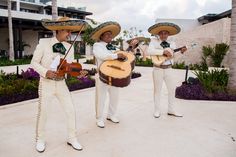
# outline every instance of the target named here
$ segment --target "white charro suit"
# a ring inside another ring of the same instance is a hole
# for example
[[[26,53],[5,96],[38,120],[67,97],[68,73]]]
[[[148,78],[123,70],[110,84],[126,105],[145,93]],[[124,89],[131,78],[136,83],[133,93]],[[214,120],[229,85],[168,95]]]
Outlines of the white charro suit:
[[[96,76],[96,91],[95,95],[96,99],[95,101],[96,111],[96,118],[101,120],[104,119],[104,110],[105,102],[107,94],[109,94],[109,105],[108,116],[116,116],[117,104],[118,106],[119,88],[117,87],[111,86],[106,84],[101,81],[100,80],[98,74]],[[111,50],[108,50],[106,47],[107,43],[100,41],[101,42],[96,42],[93,47],[93,54],[94,54],[96,58],[97,64],[98,69],[103,62],[107,60],[113,60],[118,58],[117,54],[112,53],[115,51]]]
[[[174,108],[175,90],[176,87],[173,80],[174,78],[172,68],[163,69],[158,67],[156,67],[154,66],[153,70],[153,74],[154,92],[154,108],[155,112],[160,112],[160,104],[161,92],[163,81],[164,80],[168,90],[168,113],[172,113],[174,112]],[[148,55],[163,55],[164,50],[161,45],[160,45],[162,41],[156,38],[152,38],[147,51]],[[173,64],[173,59],[172,59],[164,62],[162,65],[169,65]],[[176,48],[176,46],[174,42],[172,42],[166,41],[170,43],[170,47],[172,50]]]
[[[39,43],[36,48],[31,62],[32,67],[40,74],[39,91],[39,100],[38,113],[36,131],[36,140],[45,140],[44,130],[45,128],[47,108],[51,103],[52,97],[55,96],[57,97],[64,110],[66,114],[67,120],[68,135],[68,139],[72,139],[76,137],[76,129],[75,112],[74,105],[72,101],[71,95],[66,84],[64,79],[59,81],[52,80],[46,78],[46,73],[48,70],[52,70],[50,66],[55,58],[59,55],[63,57],[64,55],[57,53],[53,53],[53,51],[52,47],[55,43],[59,43],[55,36],[54,38],[50,38],[40,39]],[[74,61],[73,60],[74,52],[73,47],[66,58],[68,62]],[[67,51],[69,49],[70,45],[70,44],[66,42],[62,42]]]

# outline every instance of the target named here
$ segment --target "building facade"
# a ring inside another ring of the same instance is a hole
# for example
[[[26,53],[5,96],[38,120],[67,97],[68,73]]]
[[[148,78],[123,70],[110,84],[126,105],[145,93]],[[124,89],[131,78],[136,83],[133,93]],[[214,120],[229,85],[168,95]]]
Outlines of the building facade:
[[[33,52],[40,38],[51,37],[52,35],[52,31],[49,31],[42,27],[41,22],[42,19],[52,19],[51,12],[52,6],[47,4],[51,0],[12,0],[12,6],[11,10],[12,16],[13,30],[14,46],[15,58],[20,58],[25,55],[31,55]],[[0,0],[0,37],[1,35],[0,42],[0,52],[7,52],[9,48],[8,25],[8,15],[7,0]],[[90,12],[86,12],[83,7],[82,9],[73,7],[64,8],[62,7],[58,7],[58,16],[65,16],[76,19],[85,19],[89,15],[93,14]],[[81,47],[84,45],[79,40],[76,45]],[[77,48],[78,50],[81,48]]]

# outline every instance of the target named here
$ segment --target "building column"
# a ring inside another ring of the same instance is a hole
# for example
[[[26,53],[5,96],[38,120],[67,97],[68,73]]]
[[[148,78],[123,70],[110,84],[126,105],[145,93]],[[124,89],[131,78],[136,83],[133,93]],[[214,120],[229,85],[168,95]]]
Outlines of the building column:
[[[20,0],[17,0],[16,3],[16,11],[20,11]]]

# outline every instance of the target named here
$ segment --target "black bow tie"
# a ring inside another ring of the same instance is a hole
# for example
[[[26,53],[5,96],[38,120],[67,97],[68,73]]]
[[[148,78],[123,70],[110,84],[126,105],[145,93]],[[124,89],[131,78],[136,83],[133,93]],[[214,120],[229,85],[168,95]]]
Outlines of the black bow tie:
[[[109,50],[116,50],[116,47],[113,45],[109,43],[109,44],[106,45],[106,48]]]
[[[164,48],[169,48],[170,46],[170,44],[168,42],[164,41],[162,41],[160,45]]]
[[[53,48],[53,53],[59,53],[65,55],[66,49],[62,43],[57,43],[55,44],[54,44],[52,48]]]

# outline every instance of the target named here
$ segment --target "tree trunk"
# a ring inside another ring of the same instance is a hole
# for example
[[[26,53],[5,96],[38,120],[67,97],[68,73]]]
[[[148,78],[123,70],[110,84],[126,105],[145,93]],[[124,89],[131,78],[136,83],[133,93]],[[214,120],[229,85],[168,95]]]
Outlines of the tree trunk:
[[[13,36],[13,31],[12,22],[11,7],[11,0],[8,0],[8,20],[9,34],[9,59],[12,61],[14,61],[14,51]]]
[[[232,0],[232,5],[231,22],[231,26],[230,41],[230,45],[229,60],[230,58],[229,65],[229,69],[230,67],[229,74],[229,80],[228,87],[230,91],[235,92],[236,92],[236,0]]]
[[[52,0],[52,20],[57,20],[58,18],[58,11],[57,4],[57,0]],[[53,32],[53,36],[56,36],[56,32],[54,30]]]

